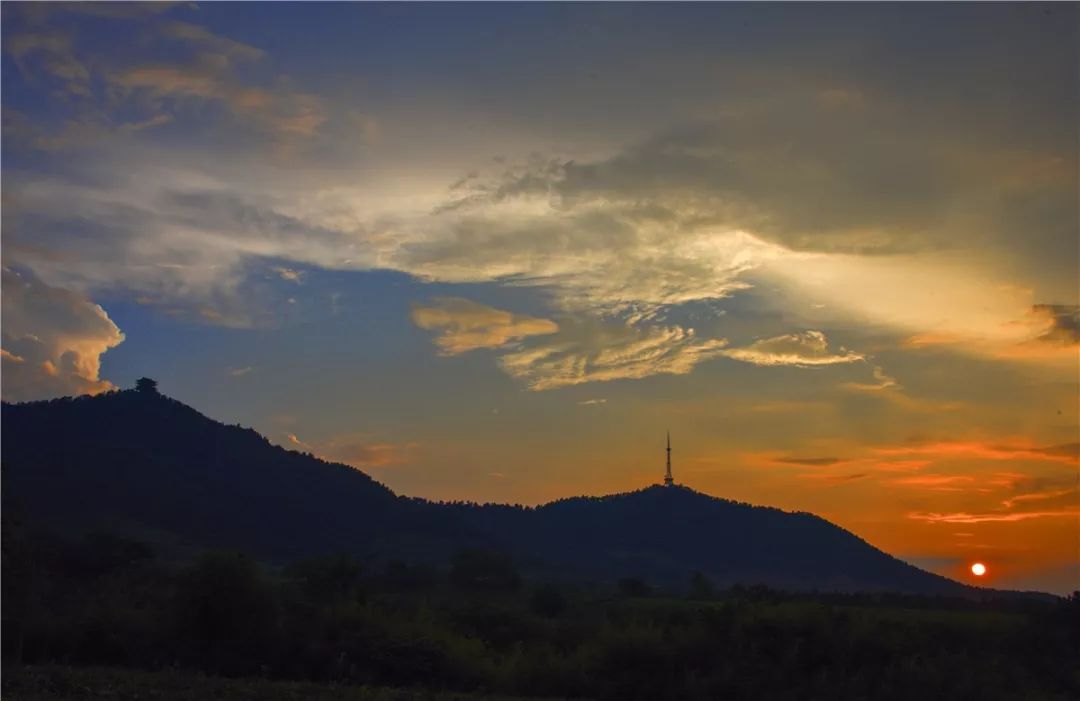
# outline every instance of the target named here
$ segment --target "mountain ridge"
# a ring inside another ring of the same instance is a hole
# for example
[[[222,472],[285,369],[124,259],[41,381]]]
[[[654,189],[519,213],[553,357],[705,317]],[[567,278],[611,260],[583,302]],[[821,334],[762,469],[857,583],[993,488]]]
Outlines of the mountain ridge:
[[[535,506],[439,502],[399,495],[358,469],[275,445],[252,429],[222,424],[178,401],[152,391],[123,390],[92,396],[3,405],[4,504],[50,525],[78,530],[96,528],[162,535],[193,548],[228,548],[248,551],[261,558],[277,562],[333,552],[351,552],[377,558],[441,562],[462,546],[507,549],[527,568],[546,575],[607,581],[633,575],[664,586],[684,584],[692,571],[701,571],[719,584],[762,583],[783,589],[865,590],[970,596],[985,592],[920,569],[870,545],[856,535],[814,514],[746,504],[706,494],[684,486],[652,486],[620,494],[569,497]]]

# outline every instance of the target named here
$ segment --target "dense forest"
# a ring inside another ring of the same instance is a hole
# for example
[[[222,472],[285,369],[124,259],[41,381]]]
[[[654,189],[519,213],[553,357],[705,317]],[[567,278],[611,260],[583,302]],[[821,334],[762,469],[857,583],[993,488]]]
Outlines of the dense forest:
[[[290,690],[283,698],[321,697],[319,684],[536,697],[616,699],[1074,699],[1080,692],[1080,594],[1066,600],[934,598],[894,594],[786,593],[760,586],[719,588],[701,572],[688,573],[681,594],[662,593],[641,577],[624,577],[613,586],[578,586],[524,578],[510,555],[493,550],[463,549],[441,566],[392,561],[376,565],[345,555],[318,557],[271,568],[236,552],[208,551],[187,562],[162,561],[148,545],[100,533],[73,540],[31,528],[6,516],[3,532],[3,645],[5,698],[192,698],[167,692],[182,674],[210,694],[212,677],[239,677],[255,699]],[[137,670],[135,689],[130,696],[120,694],[117,668]],[[74,677],[68,666],[106,668]],[[372,694],[347,698],[413,698]],[[99,682],[114,691],[94,695]]]

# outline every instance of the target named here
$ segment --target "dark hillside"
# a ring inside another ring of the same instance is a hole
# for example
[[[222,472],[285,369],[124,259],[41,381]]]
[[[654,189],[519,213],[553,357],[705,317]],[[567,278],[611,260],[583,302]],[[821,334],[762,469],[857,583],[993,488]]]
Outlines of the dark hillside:
[[[887,590],[935,594],[958,593],[964,586],[912,566],[876,549],[849,532],[813,514],[789,512],[716,498],[684,487],[655,486],[635,492],[598,498],[582,497],[558,501],[542,507],[536,513],[544,529],[531,535],[535,550],[554,556],[557,547],[567,561],[592,571],[644,572],[668,582],[685,583],[688,569],[698,569],[722,586],[743,582],[764,583],[777,588],[853,591]]]
[[[61,531],[110,530],[156,542],[194,548],[233,548],[276,562],[332,552],[444,564],[459,547],[495,547],[509,551],[524,569],[559,577],[609,581],[630,576],[668,587],[684,587],[691,571],[701,571],[718,584],[761,583],[788,589],[889,590],[926,594],[966,594],[975,590],[903,563],[819,517],[722,500],[682,487],[654,487],[619,495],[565,499],[532,509],[499,505],[439,504],[399,496],[356,469],[277,447],[252,430],[220,424],[153,389],[3,406],[3,505],[30,520]]]
[[[144,536],[161,536],[194,547],[236,548],[274,559],[288,559],[323,552],[362,551],[402,524],[395,521],[414,507],[366,475],[354,469],[274,446],[254,430],[220,424],[179,402],[156,393],[125,391],[96,396],[3,406],[3,469],[5,505],[59,529],[113,529]]]

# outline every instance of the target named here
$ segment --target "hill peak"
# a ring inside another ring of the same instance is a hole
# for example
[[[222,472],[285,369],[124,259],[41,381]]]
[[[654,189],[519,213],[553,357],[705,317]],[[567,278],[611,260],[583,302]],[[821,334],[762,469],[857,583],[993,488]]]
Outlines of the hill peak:
[[[372,557],[443,563],[460,547],[498,547],[547,572],[597,579],[639,576],[658,584],[680,586],[692,571],[701,571],[718,583],[758,582],[789,589],[893,590],[922,593],[962,593],[964,586],[901,562],[820,517],[742,503],[703,493],[685,485],[652,485],[624,493],[562,499],[528,510],[495,505],[446,505],[400,497],[359,470],[275,446],[254,430],[220,424],[142,381],[137,389],[84,397],[3,406],[4,502],[56,528],[110,530],[194,548],[229,548],[278,561],[341,551]]]

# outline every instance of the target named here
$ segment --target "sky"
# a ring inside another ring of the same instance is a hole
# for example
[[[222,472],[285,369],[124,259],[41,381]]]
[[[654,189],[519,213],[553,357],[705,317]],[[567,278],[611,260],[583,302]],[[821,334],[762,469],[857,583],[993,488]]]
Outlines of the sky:
[[[168,394],[221,421],[252,426],[280,445],[354,465],[400,493],[431,498],[536,504],[564,496],[629,491],[663,479],[665,430],[671,430],[676,481],[712,495],[820,514],[892,554],[967,583],[1067,592],[1080,588],[1080,333],[1078,164],[1080,7],[1068,4],[252,4],[4,4],[2,8],[2,395],[7,402],[108,391],[149,375]],[[967,568],[977,560],[990,570],[977,581]]]

